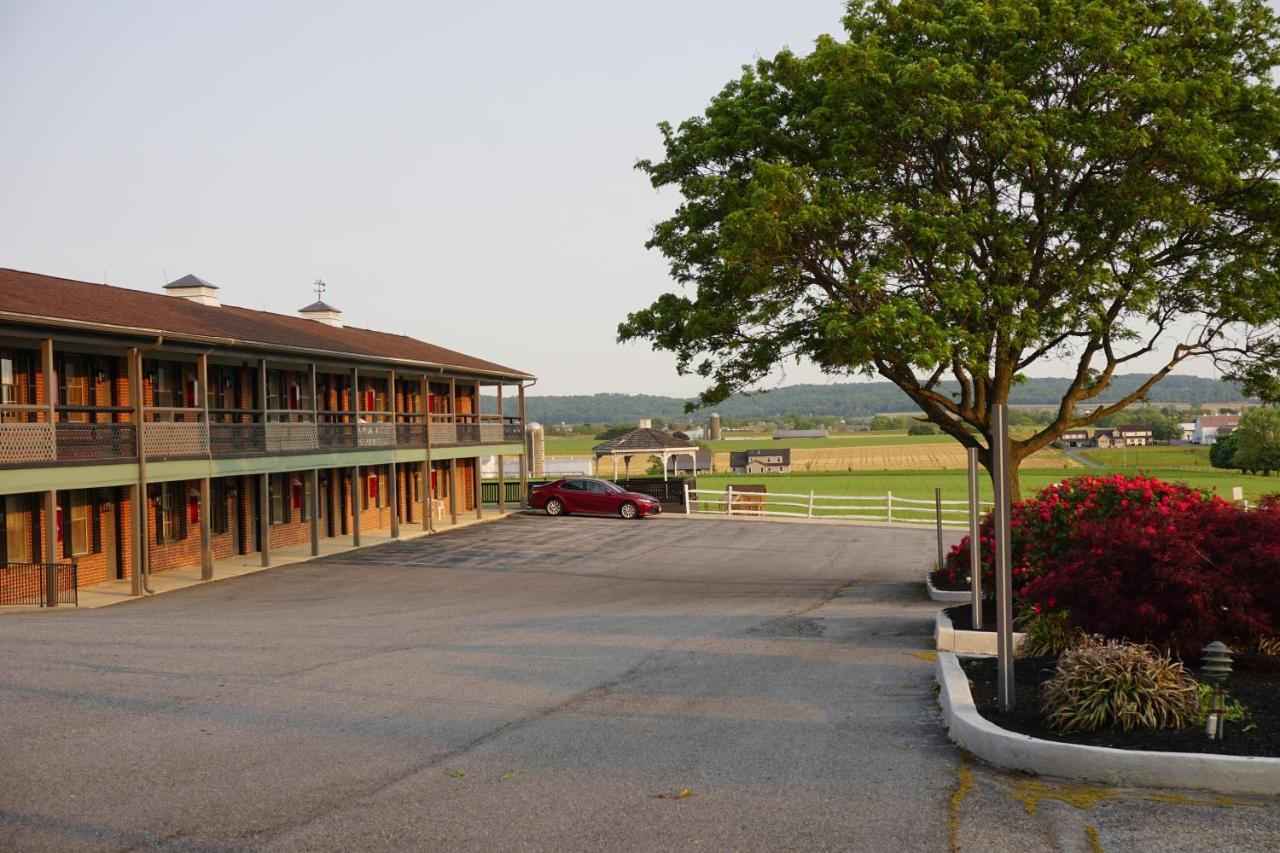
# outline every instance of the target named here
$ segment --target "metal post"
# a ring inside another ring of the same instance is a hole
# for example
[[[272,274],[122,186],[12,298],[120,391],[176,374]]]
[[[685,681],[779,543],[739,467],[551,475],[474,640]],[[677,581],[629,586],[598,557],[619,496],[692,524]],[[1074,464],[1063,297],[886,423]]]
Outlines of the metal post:
[[[497,455],[498,475],[498,508],[499,514],[505,514],[505,459],[504,455]],[[504,384],[500,381],[496,385],[498,422],[503,430],[503,441],[506,442],[503,392]]]
[[[970,447],[967,452],[968,464],[969,525],[970,549],[970,564],[972,599],[972,621],[974,630],[983,630],[982,603],[982,579],[980,525],[980,508],[978,470],[978,449]]]
[[[683,490],[683,499],[686,516],[687,515],[691,514],[690,493],[688,482],[687,480],[682,484]]]
[[[260,530],[259,541],[261,560],[261,566],[270,567],[270,517],[271,503],[269,483],[269,475],[264,473],[259,475],[259,526]]]
[[[310,552],[312,556],[319,556],[319,542],[320,536],[319,529],[319,469],[312,469],[309,473],[310,485],[309,509],[310,519]]]
[[[935,487],[935,504],[936,526],[937,552],[937,568],[941,569],[944,563],[944,549],[943,536],[942,513],[942,504],[941,491],[940,487]]]
[[[525,391],[525,386],[521,383],[518,387],[518,407],[522,440],[522,451],[520,457],[520,508],[527,508],[528,490],[528,456],[529,452],[528,433],[526,414]]]
[[[998,706],[1001,714],[1014,711],[1014,686],[1012,620],[1012,587],[1010,539],[1011,535],[1011,474],[1009,466],[1009,444],[1007,404],[992,405],[991,420],[993,427],[993,467],[992,474],[995,497],[995,555],[996,577],[997,628]]]
[[[431,483],[432,462],[431,457],[431,430],[430,387],[429,378],[424,375],[421,379],[420,407],[423,412],[423,422],[425,426],[425,454],[422,469],[420,492],[422,496],[422,527],[424,531],[431,532],[433,523],[432,514],[432,503],[433,497]]]
[[[893,498],[892,491],[888,491],[886,503],[887,509],[887,522],[891,524],[893,521]]]
[[[199,506],[199,514],[201,557],[201,579],[206,581],[213,579],[213,556],[211,536],[211,521],[210,517],[211,499],[211,481],[208,476],[200,479]]]

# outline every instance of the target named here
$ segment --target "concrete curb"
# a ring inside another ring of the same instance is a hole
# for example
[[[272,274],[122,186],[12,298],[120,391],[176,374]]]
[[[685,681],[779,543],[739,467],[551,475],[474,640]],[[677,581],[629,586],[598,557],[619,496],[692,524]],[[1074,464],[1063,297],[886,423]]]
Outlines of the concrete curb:
[[[979,758],[1001,768],[1100,783],[1115,786],[1186,788],[1231,794],[1280,795],[1280,758],[1227,756],[1193,753],[1135,751],[1046,741],[1006,730],[983,718],[976,710],[965,674],[955,653],[940,652],[937,657],[937,679],[940,686],[940,699],[950,738]]]
[[[972,595],[971,591],[965,590],[958,591],[940,590],[933,586],[929,577],[930,573],[926,571],[925,576],[925,581],[930,599],[938,602],[954,604],[961,603],[969,603],[972,599]]]
[[[997,653],[997,636],[995,631],[979,631],[960,629],[955,629],[951,620],[944,611],[938,611],[935,620],[935,637],[937,650],[972,655],[984,655],[991,656]],[[1020,647],[1025,635],[1019,632],[1013,632],[1013,640],[1015,652]]]

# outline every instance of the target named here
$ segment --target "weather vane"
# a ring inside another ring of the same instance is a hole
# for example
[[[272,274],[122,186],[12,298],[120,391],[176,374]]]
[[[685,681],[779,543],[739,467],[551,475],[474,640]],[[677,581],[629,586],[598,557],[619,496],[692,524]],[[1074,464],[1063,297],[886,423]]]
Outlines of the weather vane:
[[[323,301],[323,294],[326,290],[327,286],[323,280],[317,277],[314,284],[314,288],[317,296],[317,301]]]

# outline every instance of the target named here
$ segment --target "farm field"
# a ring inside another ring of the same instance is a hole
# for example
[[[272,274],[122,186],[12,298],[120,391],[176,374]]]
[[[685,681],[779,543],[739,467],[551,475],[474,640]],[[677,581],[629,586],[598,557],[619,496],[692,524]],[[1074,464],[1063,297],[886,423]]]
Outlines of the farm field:
[[[788,447],[794,451],[839,448],[858,448],[906,445],[956,445],[955,439],[943,434],[916,436],[909,436],[902,430],[841,434],[822,439],[790,439],[774,441],[768,434],[747,436],[738,435],[734,437],[717,441],[703,441],[698,444],[718,453],[760,447]],[[578,456],[589,455],[593,447],[603,442],[590,436],[574,436],[566,437],[546,436],[546,452],[548,456]],[[1014,436],[1024,433],[1026,428],[1014,428]]]
[[[1123,448],[1084,448],[1077,451],[1085,458],[1099,463],[1112,470],[1140,470],[1153,467],[1174,468],[1211,469],[1208,446],[1192,445],[1172,445]]]
[[[886,470],[964,470],[967,465],[966,450],[950,436],[927,436],[922,438],[945,439],[938,441],[833,447],[809,447],[791,446],[791,468],[794,473],[839,471],[848,472]],[[1064,468],[1080,467],[1077,463],[1058,450],[1044,449],[1029,458],[1028,463],[1037,467]],[[727,471],[731,464],[729,451],[715,452],[714,462],[716,471]]]

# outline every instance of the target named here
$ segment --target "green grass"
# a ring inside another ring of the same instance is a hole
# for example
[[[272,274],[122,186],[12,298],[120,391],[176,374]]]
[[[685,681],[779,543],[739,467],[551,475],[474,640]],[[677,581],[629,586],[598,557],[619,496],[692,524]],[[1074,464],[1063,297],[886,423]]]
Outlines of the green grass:
[[[1111,470],[1143,470],[1156,467],[1163,469],[1176,468],[1211,469],[1208,446],[1188,445],[1153,446],[1122,448],[1090,448],[1077,451],[1084,457],[1099,463]]]
[[[891,490],[895,498],[933,501],[935,488],[941,488],[943,500],[965,500],[967,496],[967,479],[964,471],[905,471],[834,472],[768,475],[702,475],[697,478],[697,487],[702,490],[723,492],[729,484],[763,484],[770,494],[829,495],[843,496],[858,495],[882,499]],[[1280,477],[1267,477],[1209,468],[1204,469],[1148,467],[1141,472],[1169,481],[1178,482],[1231,500],[1233,486],[1241,486],[1247,499],[1255,502],[1261,494],[1280,491]],[[1020,485],[1023,496],[1029,496],[1050,484],[1072,476],[1113,473],[1108,469],[1023,468],[1020,473]],[[979,482],[982,500],[991,500],[990,478],[983,472]],[[780,510],[805,515],[808,508],[776,507]],[[932,518],[932,509],[910,516],[919,519]],[[1136,473],[1137,469],[1129,468],[1127,472]]]

